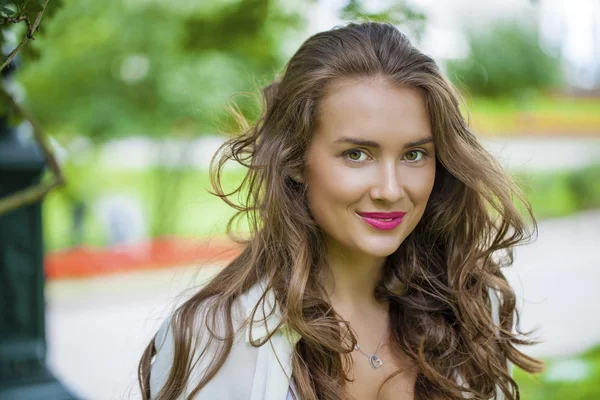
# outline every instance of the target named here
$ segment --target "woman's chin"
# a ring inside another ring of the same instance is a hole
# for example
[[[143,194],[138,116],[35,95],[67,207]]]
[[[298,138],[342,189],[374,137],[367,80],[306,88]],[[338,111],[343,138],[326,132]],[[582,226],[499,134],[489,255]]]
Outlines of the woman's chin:
[[[374,257],[386,257],[394,253],[398,248],[400,244],[397,239],[393,240],[389,240],[378,238],[378,239],[370,241],[365,242],[361,247],[363,252],[370,255]]]

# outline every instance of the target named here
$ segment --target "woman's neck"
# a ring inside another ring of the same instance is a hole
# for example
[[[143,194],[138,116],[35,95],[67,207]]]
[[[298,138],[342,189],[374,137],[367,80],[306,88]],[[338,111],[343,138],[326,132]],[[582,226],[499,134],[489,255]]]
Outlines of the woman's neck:
[[[380,310],[387,310],[387,304],[376,299],[374,295],[375,288],[380,280],[386,258],[377,258],[365,255],[348,255],[331,249],[328,253],[328,262],[325,279],[325,287],[328,293],[334,309],[346,319],[350,319],[352,315],[358,314],[369,313]]]

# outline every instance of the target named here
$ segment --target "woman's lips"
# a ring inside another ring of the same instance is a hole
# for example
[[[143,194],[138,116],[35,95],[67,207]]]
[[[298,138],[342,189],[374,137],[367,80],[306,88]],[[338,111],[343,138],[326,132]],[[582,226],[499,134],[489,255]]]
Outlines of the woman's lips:
[[[405,212],[391,212],[387,213],[379,212],[359,212],[358,214],[365,222],[378,229],[385,230],[390,230],[395,228],[402,222]]]

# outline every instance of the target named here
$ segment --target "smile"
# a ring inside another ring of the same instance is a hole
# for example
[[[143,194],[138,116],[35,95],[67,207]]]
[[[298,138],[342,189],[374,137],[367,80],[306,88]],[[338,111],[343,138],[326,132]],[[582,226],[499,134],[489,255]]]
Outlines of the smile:
[[[402,212],[395,212],[391,213],[357,213],[365,222],[374,227],[378,229],[385,230],[390,230],[395,228],[402,222],[403,218],[406,213]]]

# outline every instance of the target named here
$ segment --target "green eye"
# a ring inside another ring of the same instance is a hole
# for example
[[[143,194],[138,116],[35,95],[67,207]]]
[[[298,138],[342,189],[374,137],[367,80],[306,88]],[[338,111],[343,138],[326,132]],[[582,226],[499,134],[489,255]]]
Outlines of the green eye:
[[[355,150],[353,151],[352,151],[348,154],[351,159],[356,160],[360,159],[361,153],[360,151]]]
[[[406,153],[405,157],[408,161],[413,162],[420,161],[424,156],[424,152],[420,150],[414,150],[407,153]]]
[[[347,151],[343,154],[351,161],[356,162],[364,160],[360,157],[367,154],[363,151],[358,149],[352,149]]]

